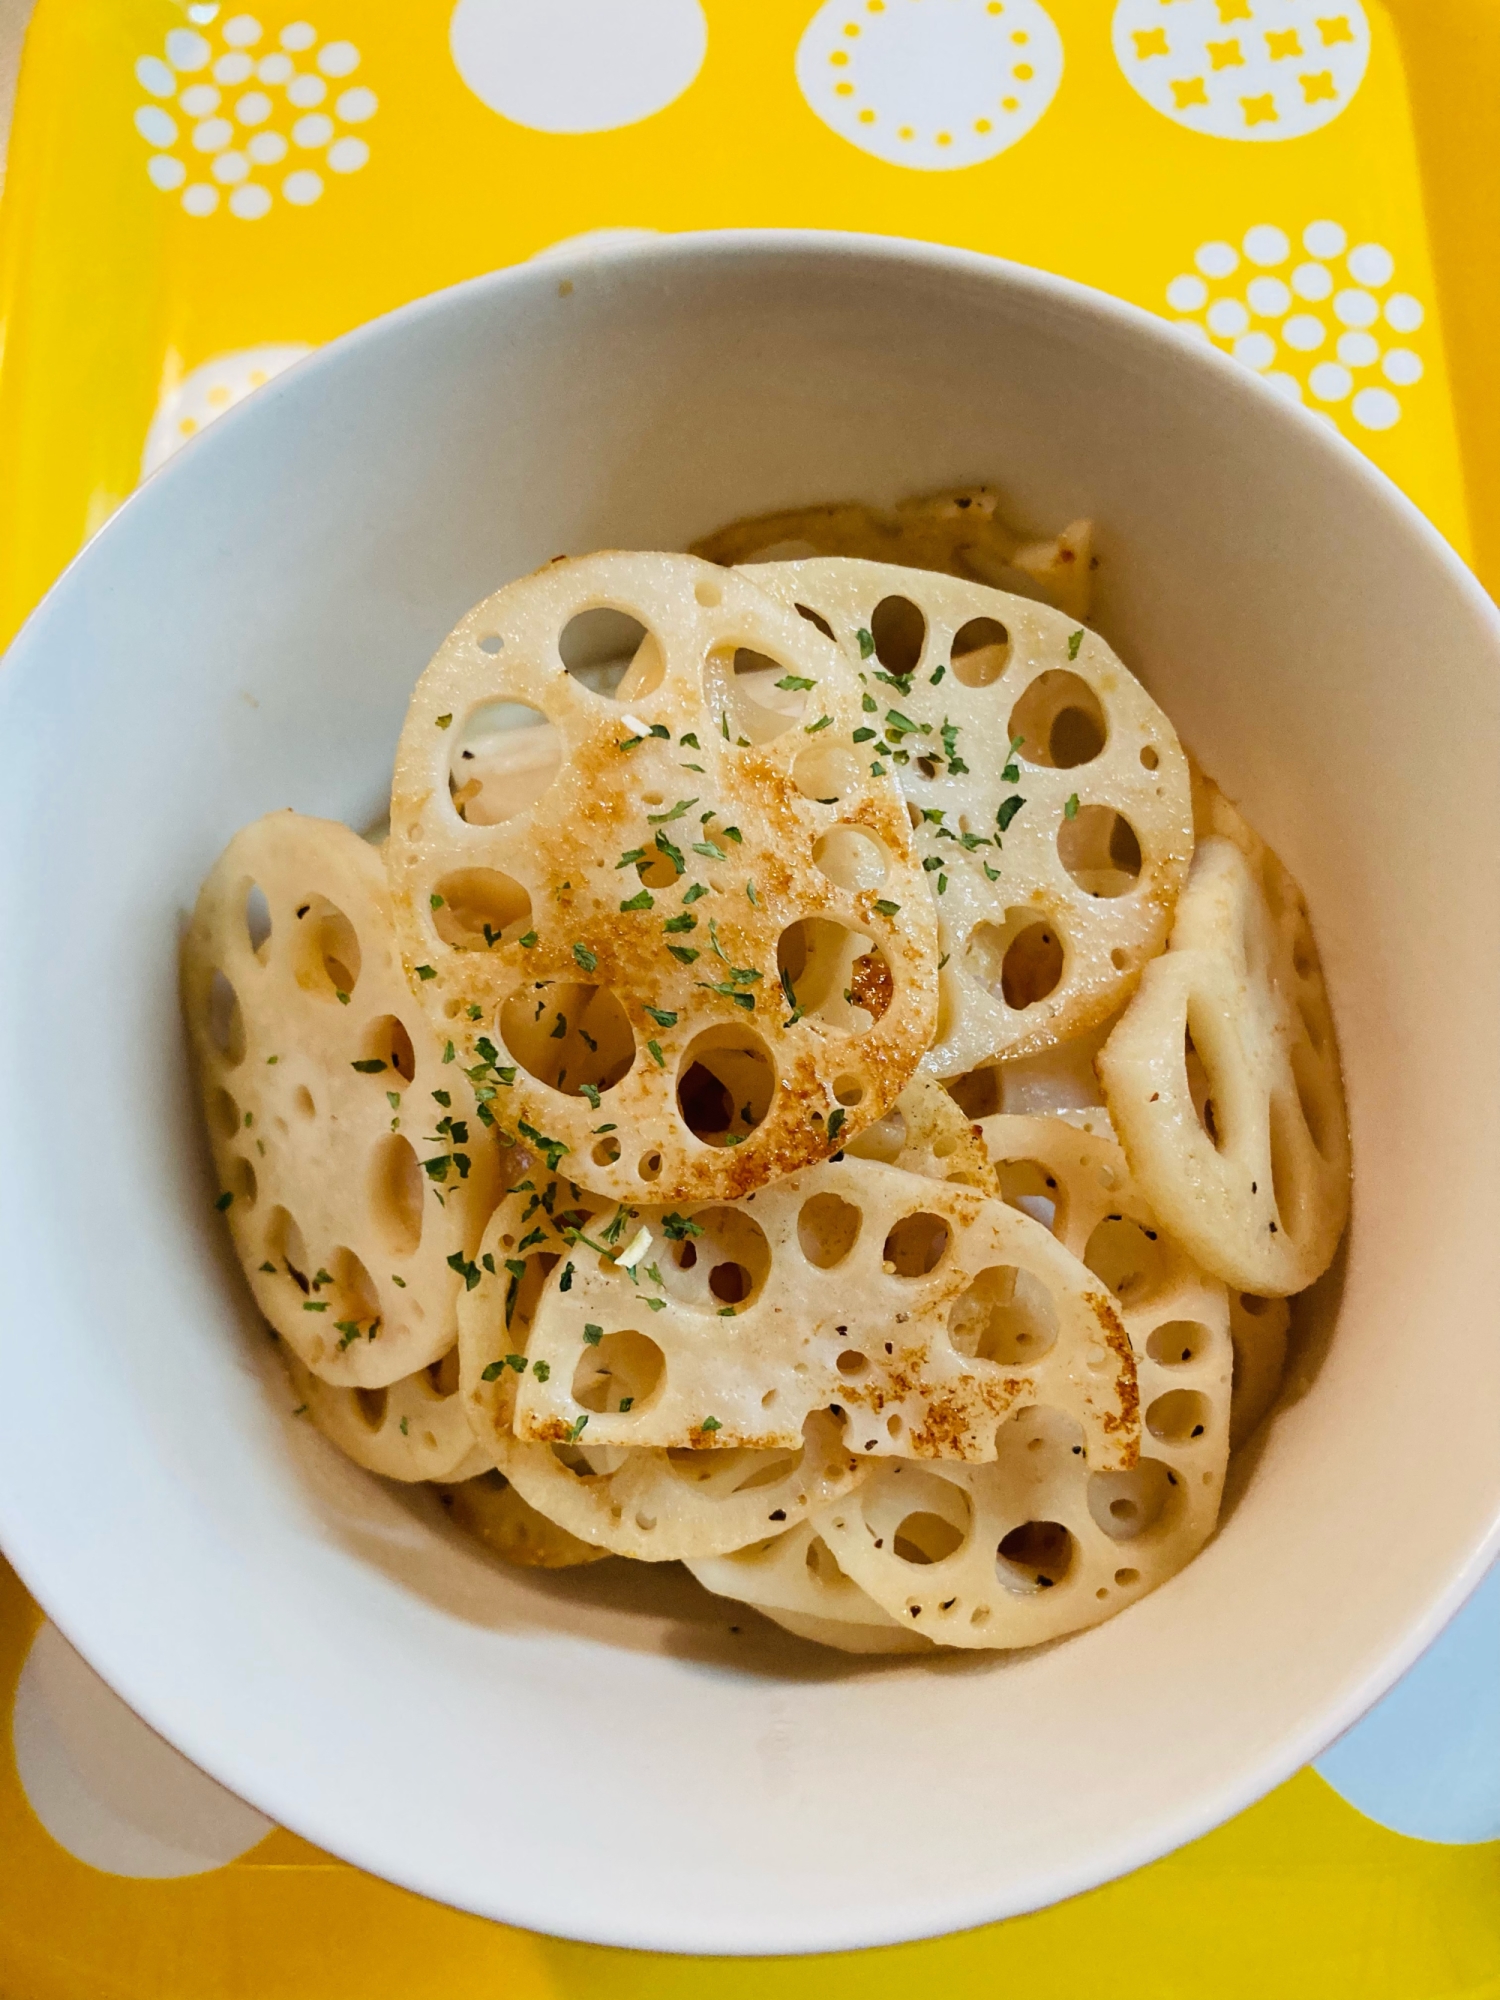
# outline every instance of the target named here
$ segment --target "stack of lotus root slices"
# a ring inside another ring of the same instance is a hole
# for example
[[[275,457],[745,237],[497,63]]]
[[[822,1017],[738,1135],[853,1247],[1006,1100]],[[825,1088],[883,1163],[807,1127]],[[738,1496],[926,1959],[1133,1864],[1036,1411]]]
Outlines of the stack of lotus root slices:
[[[281,810],[236,834],[203,886],[184,952],[184,995],[228,1230],[291,1377],[291,1408],[375,1475],[436,1485],[453,1518],[510,1563],[560,1568],[613,1557],[685,1564],[703,1585],[806,1638],[858,1653],[1032,1646],[1101,1621],[1173,1576],[1214,1532],[1229,1457],[1274,1401],[1286,1351],[1290,1299],[1329,1266],[1347,1216],[1351,1162],[1334,1029],[1302,894],[1271,851],[1188,760],[1165,714],[1085,622],[1089,530],[1026,546],[979,489],[892,515],[833,508],[726,531],[698,555],[607,553],[559,561],[498,591],[462,620],[415,685],[381,837]]]

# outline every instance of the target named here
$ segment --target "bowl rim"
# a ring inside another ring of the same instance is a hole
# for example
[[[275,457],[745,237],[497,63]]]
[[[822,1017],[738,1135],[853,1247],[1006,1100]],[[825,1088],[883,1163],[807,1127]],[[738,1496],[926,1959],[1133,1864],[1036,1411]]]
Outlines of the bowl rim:
[[[954,1893],[890,1900],[885,1922],[844,1924],[833,1909],[817,1920],[775,1914],[753,1932],[727,1937],[684,1909],[671,1936],[652,1923],[589,1923],[578,1898],[558,1895],[550,1908],[514,1908],[502,1882],[490,1898],[457,1893],[423,1868],[421,1855],[392,1857],[381,1842],[303,1797],[262,1764],[242,1769],[234,1735],[183,1727],[158,1702],[141,1651],[94,1627],[80,1577],[51,1578],[25,1509],[6,1508],[0,1483],[0,1547],[31,1595],[68,1640],[144,1721],[207,1773],[279,1824],[386,1881],[481,1917],[580,1942],[659,1953],[753,1957],[858,1950],[949,1934],[1041,1909],[1128,1874],[1211,1831],[1278,1787],[1344,1734],[1402,1677],[1470,1596],[1500,1554],[1500,1488],[1489,1528],[1397,1641],[1371,1660],[1346,1691],[1282,1736],[1280,1748],[1189,1797],[1146,1829],[1120,1828],[1081,1860],[1016,1893]],[[703,265],[787,255],[915,267],[941,278],[984,282],[1049,306],[1060,316],[1095,321],[1154,357],[1152,363],[1208,371],[1225,395],[1251,404],[1265,423],[1283,423],[1363,487],[1424,551],[1488,637],[1500,664],[1500,611],[1444,536],[1372,460],[1312,412],[1287,400],[1232,358],[1143,308],[1075,280],[980,252],[890,235],[796,228],[748,228],[684,232],[578,245],[577,261],[591,269],[644,262],[682,276]],[[489,271],[398,306],[317,348],[198,434],[138,486],[65,567],[7,647],[0,679],[0,720],[16,721],[35,677],[45,673],[49,621],[59,606],[88,586],[96,554],[198,460],[247,424],[262,424],[293,383],[342,366],[347,356],[508,291],[551,297],[570,266],[567,244],[522,263]]]

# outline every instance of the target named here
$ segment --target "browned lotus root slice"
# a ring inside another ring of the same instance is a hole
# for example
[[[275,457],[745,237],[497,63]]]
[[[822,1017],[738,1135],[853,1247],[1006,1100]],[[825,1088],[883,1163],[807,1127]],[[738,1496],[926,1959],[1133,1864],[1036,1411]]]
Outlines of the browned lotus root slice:
[[[454,1523],[513,1566],[546,1569],[578,1567],[604,1559],[609,1551],[581,1541],[557,1526],[525,1501],[498,1469],[491,1468],[442,1491],[441,1496]]]
[[[1188,768],[1170,722],[1102,640],[1057,611],[971,583],[877,564],[824,560],[759,566],[751,572],[764,590],[821,618],[857,660],[868,718],[872,767],[898,770],[916,825],[914,839],[935,898],[943,957],[938,1035],[923,1067],[944,1078],[1039,1050],[1079,1034],[1117,1009],[1134,989],[1143,965],[1163,948],[1193,847]]]
[[[1240,1291],[1283,1297],[1312,1283],[1331,1262],[1348,1215],[1350,1157],[1346,1115],[1333,1022],[1303,897],[1274,855],[1251,835],[1258,863],[1227,838],[1212,836],[1200,845],[1177,914],[1169,951],[1147,968],[1139,990],[1099,1055],[1098,1067],[1111,1117],[1140,1187],[1170,1230],[1200,1263]]]
[[[853,1157],[880,1161],[921,1177],[967,1185],[986,1195],[999,1195],[1001,1189],[978,1128],[965,1116],[955,1101],[935,1079],[920,1073],[910,1081],[890,1111],[850,1142],[845,1151]]]
[[[1094,565],[1091,521],[1075,521],[1053,540],[1029,540],[1003,517],[996,488],[980,485],[913,497],[886,511],[853,501],[790,509],[733,523],[694,545],[693,553],[725,565],[824,557],[859,558],[937,571],[1025,594],[1035,591],[1079,619],[1088,615]]]
[[[1274,1404],[1286,1365],[1290,1323],[1290,1308],[1287,1299],[1258,1297],[1248,1293],[1230,1292],[1230,1328],[1234,1349],[1234,1378],[1230,1431],[1231,1449],[1236,1449],[1254,1434]]]
[[[681,1209],[645,1212],[621,1231],[619,1250],[589,1230],[543,1284],[529,1329],[529,1371],[518,1376],[512,1425],[519,1438],[627,1446],[787,1449],[798,1445],[807,1415],[833,1405],[846,1414],[848,1446],[858,1453],[986,1459],[994,1454],[996,1424],[1025,1402],[1044,1397],[1077,1415],[1099,1463],[1133,1463],[1138,1433],[1130,1347],[1107,1292],[1046,1230],[1002,1203],[953,1182],[930,1182],[881,1164],[845,1158],[778,1182],[737,1204],[684,1204]]]
[[[813,1528],[805,1524],[724,1556],[696,1560],[687,1565],[699,1582],[715,1594],[751,1605],[792,1633],[841,1650],[864,1654],[928,1652],[934,1642],[886,1613],[842,1572],[826,1544]]]
[[[336,1387],[320,1379],[285,1350],[283,1354],[294,1389],[314,1425],[350,1459],[370,1471],[399,1481],[468,1480],[492,1463],[489,1455],[479,1444],[470,1428],[458,1390],[458,1360],[456,1352],[402,1380],[380,1389]]]
[[[481,1036],[497,1044],[502,1124],[561,1144],[582,1180],[621,1199],[729,1197],[825,1155],[888,1107],[915,1068],[936,1022],[936,932],[898,790],[851,740],[862,721],[859,687],[841,653],[803,619],[771,602],[746,578],[685,556],[606,554],[555,564],[502,590],[463,620],[418,683],[398,752],[388,859],[409,973],[433,1022],[478,1056]],[[453,755],[472,719],[496,708],[543,723],[552,748],[506,785],[456,777]],[[623,701],[589,686],[562,661],[576,620],[610,611],[644,628]],[[482,798],[487,824],[466,820],[463,804]]]
[[[729,1449],[652,1450],[590,1443],[545,1445],[504,1438],[497,1447],[501,1467],[518,1492],[543,1514],[573,1534],[618,1555],[658,1561],[704,1557],[745,1545],[785,1521],[801,1520],[856,1485],[869,1470],[845,1448],[836,1418],[815,1412],[794,1449],[771,1452]]]
[[[446,1355],[456,1339],[455,1299],[461,1283],[448,1259],[475,1249],[498,1190],[497,1148],[477,1122],[473,1091],[411,995],[395,946],[380,854],[343,825],[281,811],[237,833],[203,885],[183,952],[184,1000],[230,1232],[259,1307],[299,1360],[330,1384],[376,1389],[396,1382]]]

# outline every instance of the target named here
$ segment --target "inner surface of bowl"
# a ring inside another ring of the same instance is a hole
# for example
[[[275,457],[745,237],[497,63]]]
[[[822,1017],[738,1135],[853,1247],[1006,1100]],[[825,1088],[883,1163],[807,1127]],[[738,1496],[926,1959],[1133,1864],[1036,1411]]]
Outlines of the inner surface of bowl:
[[[653,1948],[768,1951],[864,1945],[978,1923],[1087,1887],[1207,1828],[1312,1756],[1397,1674],[1482,1570],[1500,1512],[1500,1373],[1489,1279],[1497,1122],[1497,632],[1485,600],[1439,541],[1351,448],[1167,327],[1064,283],[963,254],[859,239],[748,235],[687,239],[500,274],[382,321],[279,380],[170,463],[85,552],[17,642],[0,685],[0,1355],[0,1541],[61,1628],[144,1716],[221,1780],[313,1841],[426,1893],[541,1930]],[[176,946],[201,877],[240,824],[281,805],[367,824],[380,815],[407,695],[457,616],[503,581],[560,552],[681,545],[735,517],[825,497],[881,500],[972,479],[998,481],[1011,514],[1040,531],[1087,513],[1099,523],[1098,623],[1306,887],[1339,1019],[1353,1121],[1357,1199],[1347,1264],[1217,1538],[1181,1577],[1110,1624],[1036,1654],[868,1663],[769,1638],[668,1571],[608,1564],[569,1578],[505,1571],[459,1540],[424,1502],[356,1472],[295,1420],[217,1222],[176,1004]]]

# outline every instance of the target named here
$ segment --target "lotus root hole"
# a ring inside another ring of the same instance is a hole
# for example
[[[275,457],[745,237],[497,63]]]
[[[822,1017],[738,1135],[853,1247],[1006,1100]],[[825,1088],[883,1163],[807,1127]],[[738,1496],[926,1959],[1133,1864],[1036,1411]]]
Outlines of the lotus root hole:
[[[313,1119],[316,1114],[316,1103],[310,1091],[305,1085],[298,1085],[293,1095],[293,1108],[299,1116],[305,1119]]]
[[[619,1413],[623,1401],[638,1414],[661,1387],[665,1374],[665,1357],[658,1344],[634,1329],[605,1334],[596,1346],[585,1346],[575,1369],[571,1395],[580,1408],[596,1414]]]
[[[582,982],[561,981],[525,985],[515,990],[502,1006],[499,1023],[506,1050],[535,1080],[571,1097],[581,1097],[588,1089],[607,1093],[631,1070],[636,1058],[635,1036],[624,1007],[611,988]]]
[[[1239,1302],[1243,1310],[1253,1317],[1262,1316],[1271,1309],[1272,1301],[1266,1298],[1242,1292]]]
[[[905,1278],[923,1278],[937,1269],[951,1243],[951,1227],[943,1217],[919,1210],[903,1218],[894,1225],[887,1236],[883,1249],[883,1266],[887,1272]]]
[[[1008,727],[1011,740],[1020,737],[1019,753],[1026,762],[1044,767],[1070,769],[1092,762],[1103,750],[1109,733],[1105,713],[1094,690],[1076,673],[1052,668],[1033,679],[1013,706]]]
[[[1048,997],[1063,979],[1064,948],[1056,927],[1023,907],[1007,911],[1004,925],[976,924],[965,947],[964,962],[969,973],[1013,1011],[1022,1011]]]
[[[372,1172],[371,1203],[375,1221],[387,1250],[397,1259],[413,1256],[420,1245],[425,1209],[424,1174],[413,1147],[402,1134],[385,1134],[376,1147]]]
[[[871,616],[870,629],[879,663],[892,674],[903,675],[913,672],[921,660],[927,628],[925,615],[916,604],[903,596],[893,595],[880,600]]]
[[[772,1251],[759,1221],[741,1208],[721,1205],[698,1209],[691,1219],[696,1233],[669,1242],[666,1253],[658,1261],[665,1288],[673,1298],[699,1311],[718,1312],[726,1307],[742,1308],[754,1302],[770,1273]]]
[[[212,1101],[214,1123],[225,1138],[234,1138],[241,1128],[241,1114],[237,1102],[227,1090],[220,1088],[215,1090]]]
[[[861,1211],[832,1192],[824,1191],[810,1198],[799,1211],[797,1227],[799,1247],[808,1262],[821,1269],[833,1268],[847,1257],[858,1239],[863,1219]]]
[[[857,1380],[868,1373],[870,1365],[868,1357],[858,1350],[845,1349],[838,1355],[836,1366],[838,1373],[847,1380]]]
[[[207,1029],[213,1046],[228,1066],[236,1066],[244,1059],[246,1043],[242,1012],[237,994],[226,976],[220,970],[214,970],[210,984],[207,1012]]]
[[[852,894],[878,889],[887,877],[890,858],[883,843],[868,830],[840,823],[820,835],[813,848],[813,861],[827,879]]]
[[[996,619],[980,617],[968,621],[956,634],[952,644],[951,662],[955,679],[969,688],[985,688],[1002,677],[1010,658],[1011,642],[1007,628]]]
[[[1164,1443],[1180,1445],[1192,1442],[1206,1435],[1211,1415],[1209,1404],[1203,1395],[1195,1391],[1180,1389],[1171,1391],[1153,1401],[1146,1410],[1145,1422],[1152,1435]]]
[[[665,657],[658,638],[632,613],[613,606],[596,606],[576,614],[565,626],[559,638],[559,655],[568,673],[594,693],[623,701],[641,700],[657,690],[665,676]]]
[[[444,1400],[457,1392],[460,1385],[460,1363],[456,1345],[444,1356],[428,1365],[425,1372],[433,1393]]]
[[[252,952],[262,964],[268,959],[272,929],[272,921],[268,899],[259,884],[251,883],[246,896],[245,913],[247,937]]]
[[[377,1327],[381,1316],[378,1292],[368,1270],[352,1250],[340,1246],[331,1257],[332,1287],[322,1286],[322,1296],[330,1298],[329,1321],[356,1324],[365,1337],[374,1337],[370,1330]]]
[[[267,1248],[270,1260],[280,1263],[288,1276],[304,1296],[311,1292],[311,1265],[300,1228],[285,1208],[278,1207],[272,1211],[267,1232]]]
[[[865,775],[865,767],[849,748],[818,738],[800,750],[792,765],[791,778],[795,789],[806,799],[827,805],[835,805],[846,796],[858,790]]]
[[[362,1043],[362,1061],[383,1064],[384,1069],[366,1072],[374,1079],[390,1080],[389,1071],[406,1083],[413,1081],[416,1065],[415,1052],[411,1035],[398,1017],[387,1015],[378,1018],[366,1029]]]
[[[1135,1220],[1118,1214],[1105,1217],[1091,1232],[1082,1257],[1086,1267],[1100,1279],[1128,1311],[1137,1307],[1160,1289],[1167,1272],[1167,1259],[1158,1235]]]
[[[1211,1336],[1207,1327],[1196,1321],[1174,1320],[1155,1328],[1148,1338],[1146,1351],[1149,1358],[1160,1366],[1177,1367],[1191,1364],[1205,1357],[1211,1345]]]
[[[432,906],[432,924],[444,943],[457,950],[484,951],[513,940],[530,927],[532,910],[530,894],[518,881],[495,869],[474,867],[451,872],[438,881]]]
[[[452,746],[449,773],[450,802],[457,816],[468,824],[482,826],[503,823],[535,805],[551,787],[562,768],[563,746],[559,730],[541,711],[524,702],[499,701],[482,704],[470,714]]]
[[[662,1172],[663,1160],[659,1151],[652,1151],[642,1155],[637,1164],[637,1174],[643,1181],[650,1182],[657,1180]]]
[[[356,1388],[354,1392],[354,1402],[357,1413],[369,1431],[378,1432],[385,1422],[388,1400],[387,1388],[381,1387],[376,1389]]]
[[[945,1087],[967,1119],[974,1121],[997,1114],[1001,1111],[1003,1098],[1000,1069],[995,1065],[969,1071],[947,1083]]]
[[[236,1157],[229,1177],[231,1188],[243,1208],[253,1208],[258,1196],[258,1184],[254,1169],[250,1161],[243,1157]]]
[[[725,1023],[702,1032],[692,1041],[682,1063],[677,1092],[679,1109],[685,1125],[701,1142],[720,1147],[737,1143],[764,1122],[776,1091],[776,1071],[765,1045],[751,1028]]]
[[[828,918],[801,919],[782,932],[777,948],[778,971],[784,992],[789,989],[800,1013],[842,1033],[863,1033],[884,1015],[893,995],[893,981],[885,954],[868,938]]]
[[[1059,1212],[1064,1202],[1064,1191],[1053,1174],[1044,1166],[1032,1159],[1000,1162],[997,1169],[1003,1198],[1008,1204],[1038,1221],[1055,1234],[1060,1234]]]
[[[833,628],[823,616],[813,608],[799,603],[794,607],[797,614],[812,625],[831,641],[835,639]]]
[[[1114,1580],[1117,1585],[1123,1587],[1131,1587],[1139,1581],[1139,1572],[1132,1568],[1126,1567],[1115,1570]]]
[[[729,696],[731,734],[746,736],[751,744],[764,744],[783,734],[805,718],[814,720],[821,711],[808,706],[819,698],[817,688],[809,690],[797,684],[811,677],[767,654],[742,646],[732,654]]]
[[[295,912],[299,923],[297,981],[302,990],[345,1003],[357,987],[361,966],[361,951],[357,935],[348,916],[328,899],[316,895],[300,905]]]
[[[1219,1129],[1209,1076],[1207,1070],[1197,1049],[1189,1025],[1184,1034],[1184,1056],[1187,1086],[1199,1123],[1206,1136],[1217,1150],[1223,1151],[1223,1139]]]
[[[1114,1542],[1134,1539],[1158,1524],[1174,1490],[1165,1465],[1160,1461],[1144,1457],[1136,1467],[1123,1471],[1107,1471],[1090,1474],[1086,1489],[1087,1506],[1095,1525]]]
[[[621,1146],[615,1135],[607,1135],[597,1141],[592,1150],[591,1157],[595,1165],[606,1167],[614,1164],[621,1158]]]
[[[949,1310],[949,1336],[954,1348],[966,1357],[1004,1366],[1030,1367],[1050,1351],[1058,1338],[1059,1324],[1056,1306],[1048,1287],[1031,1271],[1014,1266],[992,1266],[980,1272]]]
[[[1065,1580],[1073,1567],[1076,1545],[1070,1531],[1057,1521],[1028,1521],[1008,1532],[998,1545],[996,1566],[998,1579],[1011,1590],[1030,1592],[1053,1587]]]
[[[1160,760],[1159,754],[1154,746],[1148,744],[1143,746],[1139,754],[1142,766],[1148,770],[1153,771],[1159,768]]]
[[[716,608],[722,601],[722,586],[716,579],[703,578],[696,582],[694,596],[699,605],[705,608]]]
[[[1056,842],[1059,858],[1072,880],[1090,896],[1107,900],[1127,894],[1137,886],[1142,866],[1142,854],[1137,835],[1127,819],[1112,808],[1100,805],[1082,806],[1071,819],[1064,816],[1058,828]]]

